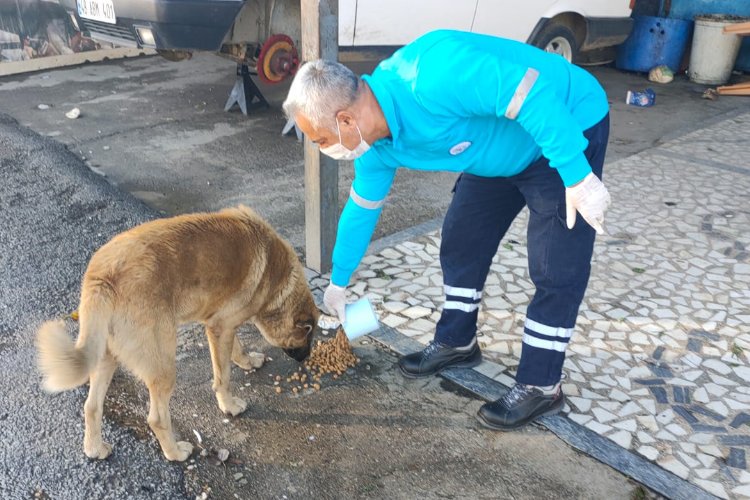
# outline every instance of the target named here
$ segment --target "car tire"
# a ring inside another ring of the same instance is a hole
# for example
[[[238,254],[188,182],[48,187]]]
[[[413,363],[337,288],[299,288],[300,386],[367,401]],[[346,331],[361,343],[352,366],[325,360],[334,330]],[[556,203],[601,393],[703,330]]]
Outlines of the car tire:
[[[574,33],[569,27],[560,23],[550,22],[541,31],[535,38],[531,44],[548,52],[559,54],[569,62],[575,62],[578,58],[578,44]]]

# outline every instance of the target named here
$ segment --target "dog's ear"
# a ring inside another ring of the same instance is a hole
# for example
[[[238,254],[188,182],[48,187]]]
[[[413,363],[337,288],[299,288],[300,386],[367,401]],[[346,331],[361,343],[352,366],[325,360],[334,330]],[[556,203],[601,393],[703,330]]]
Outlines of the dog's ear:
[[[304,322],[306,323],[301,323],[295,324],[296,328],[301,329],[306,331],[306,335],[310,335],[314,329],[314,325],[311,323]]]

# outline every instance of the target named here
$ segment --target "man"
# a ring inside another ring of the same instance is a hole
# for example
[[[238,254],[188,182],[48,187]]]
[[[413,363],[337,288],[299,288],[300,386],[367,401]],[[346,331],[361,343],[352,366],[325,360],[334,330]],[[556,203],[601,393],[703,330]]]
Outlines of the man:
[[[527,309],[522,352],[515,385],[502,399],[484,405],[477,416],[482,424],[495,429],[514,429],[542,416],[558,412],[565,405],[560,383],[565,352],[588,281],[595,233],[602,233],[603,214],[611,199],[600,179],[609,131],[608,104],[604,91],[591,75],[558,56],[521,43],[488,36],[452,31],[436,31],[425,35],[401,49],[361,80],[341,64],[316,60],[301,67],[292,84],[283,108],[323,153],[340,160],[354,160],[355,175],[349,199],[340,218],[334,251],[331,281],[324,295],[325,306],[344,321],[345,288],[364,254],[398,167],[461,172],[443,225],[440,255],[446,298],[433,342],[421,351],[400,358],[399,367],[406,377],[426,377],[450,367],[472,367],[482,362],[476,339],[476,322],[486,276],[502,237],[523,206],[529,206],[528,241],[529,272],[537,290]]]

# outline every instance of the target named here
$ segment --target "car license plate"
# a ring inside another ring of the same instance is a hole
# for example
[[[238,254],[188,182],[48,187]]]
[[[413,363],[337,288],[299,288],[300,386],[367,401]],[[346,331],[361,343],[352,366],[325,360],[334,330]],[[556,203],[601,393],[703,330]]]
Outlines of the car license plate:
[[[111,24],[116,24],[116,18],[113,4],[113,0],[77,0],[77,6],[79,17],[89,19]]]

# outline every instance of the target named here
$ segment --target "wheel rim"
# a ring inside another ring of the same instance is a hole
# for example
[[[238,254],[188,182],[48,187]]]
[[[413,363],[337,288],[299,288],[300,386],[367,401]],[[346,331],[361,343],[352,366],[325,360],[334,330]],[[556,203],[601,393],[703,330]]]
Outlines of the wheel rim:
[[[572,61],[572,47],[570,43],[566,38],[562,36],[558,36],[549,41],[549,42],[545,48],[545,52],[553,53],[557,54],[563,57],[568,61]]]

